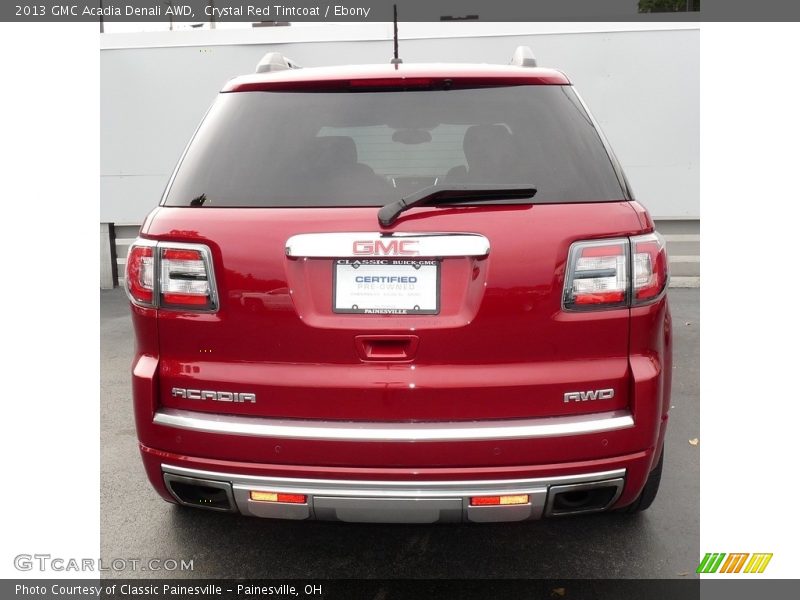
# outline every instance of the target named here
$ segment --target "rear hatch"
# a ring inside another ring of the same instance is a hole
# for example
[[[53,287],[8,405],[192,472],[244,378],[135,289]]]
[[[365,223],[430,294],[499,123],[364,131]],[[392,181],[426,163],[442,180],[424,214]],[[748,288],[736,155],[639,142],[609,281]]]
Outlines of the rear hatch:
[[[215,311],[159,310],[160,390],[164,407],[269,417],[359,421],[446,421],[554,416],[623,408],[628,404],[628,308],[573,313],[561,307],[569,247],[577,240],[634,235],[642,230],[608,150],[569,85],[469,87],[433,84],[423,89],[401,91],[391,87],[357,92],[262,90],[221,94],[193,140],[159,208],[142,231],[145,238],[208,246],[219,304]],[[378,223],[378,208],[429,187],[529,184],[538,190],[532,200],[499,199],[420,206],[402,213],[390,226]],[[613,397],[595,402],[564,401],[567,393],[614,389]]]

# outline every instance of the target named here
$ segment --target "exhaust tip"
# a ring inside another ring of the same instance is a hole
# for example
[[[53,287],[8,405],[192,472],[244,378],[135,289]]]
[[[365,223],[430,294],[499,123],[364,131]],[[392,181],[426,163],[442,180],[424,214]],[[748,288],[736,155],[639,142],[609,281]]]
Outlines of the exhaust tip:
[[[224,512],[235,512],[235,505],[233,499],[231,484],[225,482],[193,478],[176,475],[169,473],[164,473],[164,480],[168,490],[178,503],[182,505]]]
[[[619,478],[611,480],[558,486],[553,486],[549,489],[545,510],[545,516],[561,516],[597,512],[605,510],[612,506],[621,495],[624,485],[624,479]]]

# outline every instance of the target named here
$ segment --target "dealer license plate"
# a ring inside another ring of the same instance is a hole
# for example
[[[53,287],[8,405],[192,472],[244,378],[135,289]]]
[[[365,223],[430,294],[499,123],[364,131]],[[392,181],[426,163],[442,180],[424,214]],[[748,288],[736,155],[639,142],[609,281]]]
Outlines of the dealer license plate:
[[[339,259],[334,262],[334,287],[333,310],[337,313],[372,314],[439,314],[440,264],[438,260],[374,259]]]

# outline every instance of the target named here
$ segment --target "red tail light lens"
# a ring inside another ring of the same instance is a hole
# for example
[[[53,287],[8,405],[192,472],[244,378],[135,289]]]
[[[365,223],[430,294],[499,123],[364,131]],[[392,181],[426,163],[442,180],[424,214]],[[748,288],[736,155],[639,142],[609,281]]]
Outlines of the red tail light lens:
[[[209,248],[203,245],[152,241],[139,239],[131,246],[126,267],[126,287],[130,300],[136,305],[178,310],[212,311],[217,309],[217,294],[213,274],[213,266]]]
[[[131,301],[138,305],[149,306],[154,306],[154,250],[155,244],[137,244],[131,246],[129,251],[126,265],[125,278],[126,290]]]
[[[628,298],[628,239],[617,239],[580,242],[574,243],[570,249],[567,274],[564,291],[564,307],[579,310],[596,308],[626,306]]]
[[[564,287],[564,307],[573,310],[589,310],[640,305],[650,303],[660,298],[668,283],[668,261],[663,238],[659,233],[654,233],[628,238],[575,242],[570,248]]]
[[[668,261],[663,238],[658,232],[631,238],[633,261],[633,304],[642,304],[659,297],[668,284]]]

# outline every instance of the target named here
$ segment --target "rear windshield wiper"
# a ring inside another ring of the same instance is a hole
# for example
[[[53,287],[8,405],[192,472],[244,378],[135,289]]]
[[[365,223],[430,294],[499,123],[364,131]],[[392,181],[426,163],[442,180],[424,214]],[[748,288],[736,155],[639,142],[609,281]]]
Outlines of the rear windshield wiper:
[[[529,184],[444,184],[426,187],[406,197],[382,206],[378,212],[378,220],[382,226],[387,227],[394,223],[401,213],[416,206],[463,202],[530,199],[536,194],[537,189]]]

